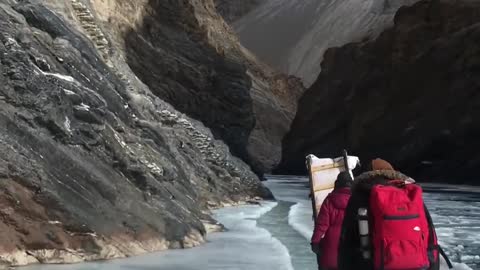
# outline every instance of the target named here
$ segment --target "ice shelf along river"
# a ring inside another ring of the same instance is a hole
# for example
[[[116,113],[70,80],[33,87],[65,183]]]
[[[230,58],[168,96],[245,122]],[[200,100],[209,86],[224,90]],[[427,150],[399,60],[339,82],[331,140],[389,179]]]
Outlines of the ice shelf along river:
[[[260,205],[251,205],[220,209],[215,212],[215,218],[226,226],[227,232],[210,234],[206,244],[196,248],[184,250],[173,250],[118,260],[70,265],[38,265],[21,268],[27,270],[312,270],[316,269],[316,261],[314,255],[310,250],[309,241],[313,226],[311,204],[308,198],[307,178],[303,177],[287,176],[269,176],[265,184],[274,192],[277,202],[264,202]],[[425,192],[425,200],[435,222],[440,243],[455,263],[455,269],[480,269],[480,190],[476,188],[435,185],[424,186]]]

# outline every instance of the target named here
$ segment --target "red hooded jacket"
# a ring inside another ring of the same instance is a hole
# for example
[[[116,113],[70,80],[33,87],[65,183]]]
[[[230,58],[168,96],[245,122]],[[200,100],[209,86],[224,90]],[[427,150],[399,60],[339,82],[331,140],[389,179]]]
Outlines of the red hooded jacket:
[[[320,245],[321,251],[321,259],[320,263],[323,268],[332,269],[337,269],[337,262],[339,241],[345,212],[351,193],[349,188],[341,188],[336,190],[335,190],[327,196],[322,205],[316,221],[313,235],[311,241],[312,244],[316,245]]]

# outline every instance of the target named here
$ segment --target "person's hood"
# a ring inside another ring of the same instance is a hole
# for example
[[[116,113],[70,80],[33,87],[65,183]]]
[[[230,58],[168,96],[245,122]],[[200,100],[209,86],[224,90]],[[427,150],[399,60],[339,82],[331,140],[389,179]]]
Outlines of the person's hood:
[[[360,190],[367,191],[371,189],[374,185],[379,184],[385,184],[386,181],[393,180],[402,180],[408,183],[415,183],[415,180],[408,176],[400,172],[393,170],[377,170],[373,171],[369,171],[361,174],[355,177],[354,184],[352,188],[356,190]]]

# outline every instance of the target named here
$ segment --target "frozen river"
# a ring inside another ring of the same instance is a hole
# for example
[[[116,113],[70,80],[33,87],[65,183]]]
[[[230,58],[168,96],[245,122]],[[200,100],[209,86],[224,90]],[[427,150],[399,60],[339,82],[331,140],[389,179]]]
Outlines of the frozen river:
[[[272,177],[266,183],[276,196],[278,202],[265,202],[258,206],[253,205],[222,209],[215,212],[215,217],[228,228],[228,232],[211,234],[208,238],[208,243],[200,247],[186,250],[174,250],[125,259],[104,262],[54,266],[48,265],[27,267],[21,269],[34,270],[198,270],[299,270],[316,269],[315,259],[310,250],[309,241],[313,224],[311,216],[311,205],[308,199],[307,179],[303,177],[279,176]],[[425,199],[435,221],[440,242],[454,262],[462,262],[465,264],[456,264],[456,269],[480,269],[480,193],[467,188],[458,188],[446,186],[427,186]]]

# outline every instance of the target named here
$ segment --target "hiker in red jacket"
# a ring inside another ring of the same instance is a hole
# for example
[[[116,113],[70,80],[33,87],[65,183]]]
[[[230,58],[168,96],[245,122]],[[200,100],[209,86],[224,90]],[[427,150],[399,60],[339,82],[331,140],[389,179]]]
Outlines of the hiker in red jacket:
[[[317,254],[317,258],[319,269],[332,270],[337,269],[338,246],[345,210],[350,197],[350,189],[352,182],[349,172],[341,172],[337,178],[333,192],[329,194],[322,204],[321,208],[316,220],[314,232],[311,241],[312,250]]]
[[[338,270],[412,269],[438,270],[440,266],[439,254],[445,257],[448,267],[453,267],[439,245],[432,219],[423,201],[421,188],[417,185],[413,179],[395,170],[389,162],[381,159],[373,159],[367,166],[367,171],[357,176],[351,188],[352,194],[346,208],[338,246]]]

